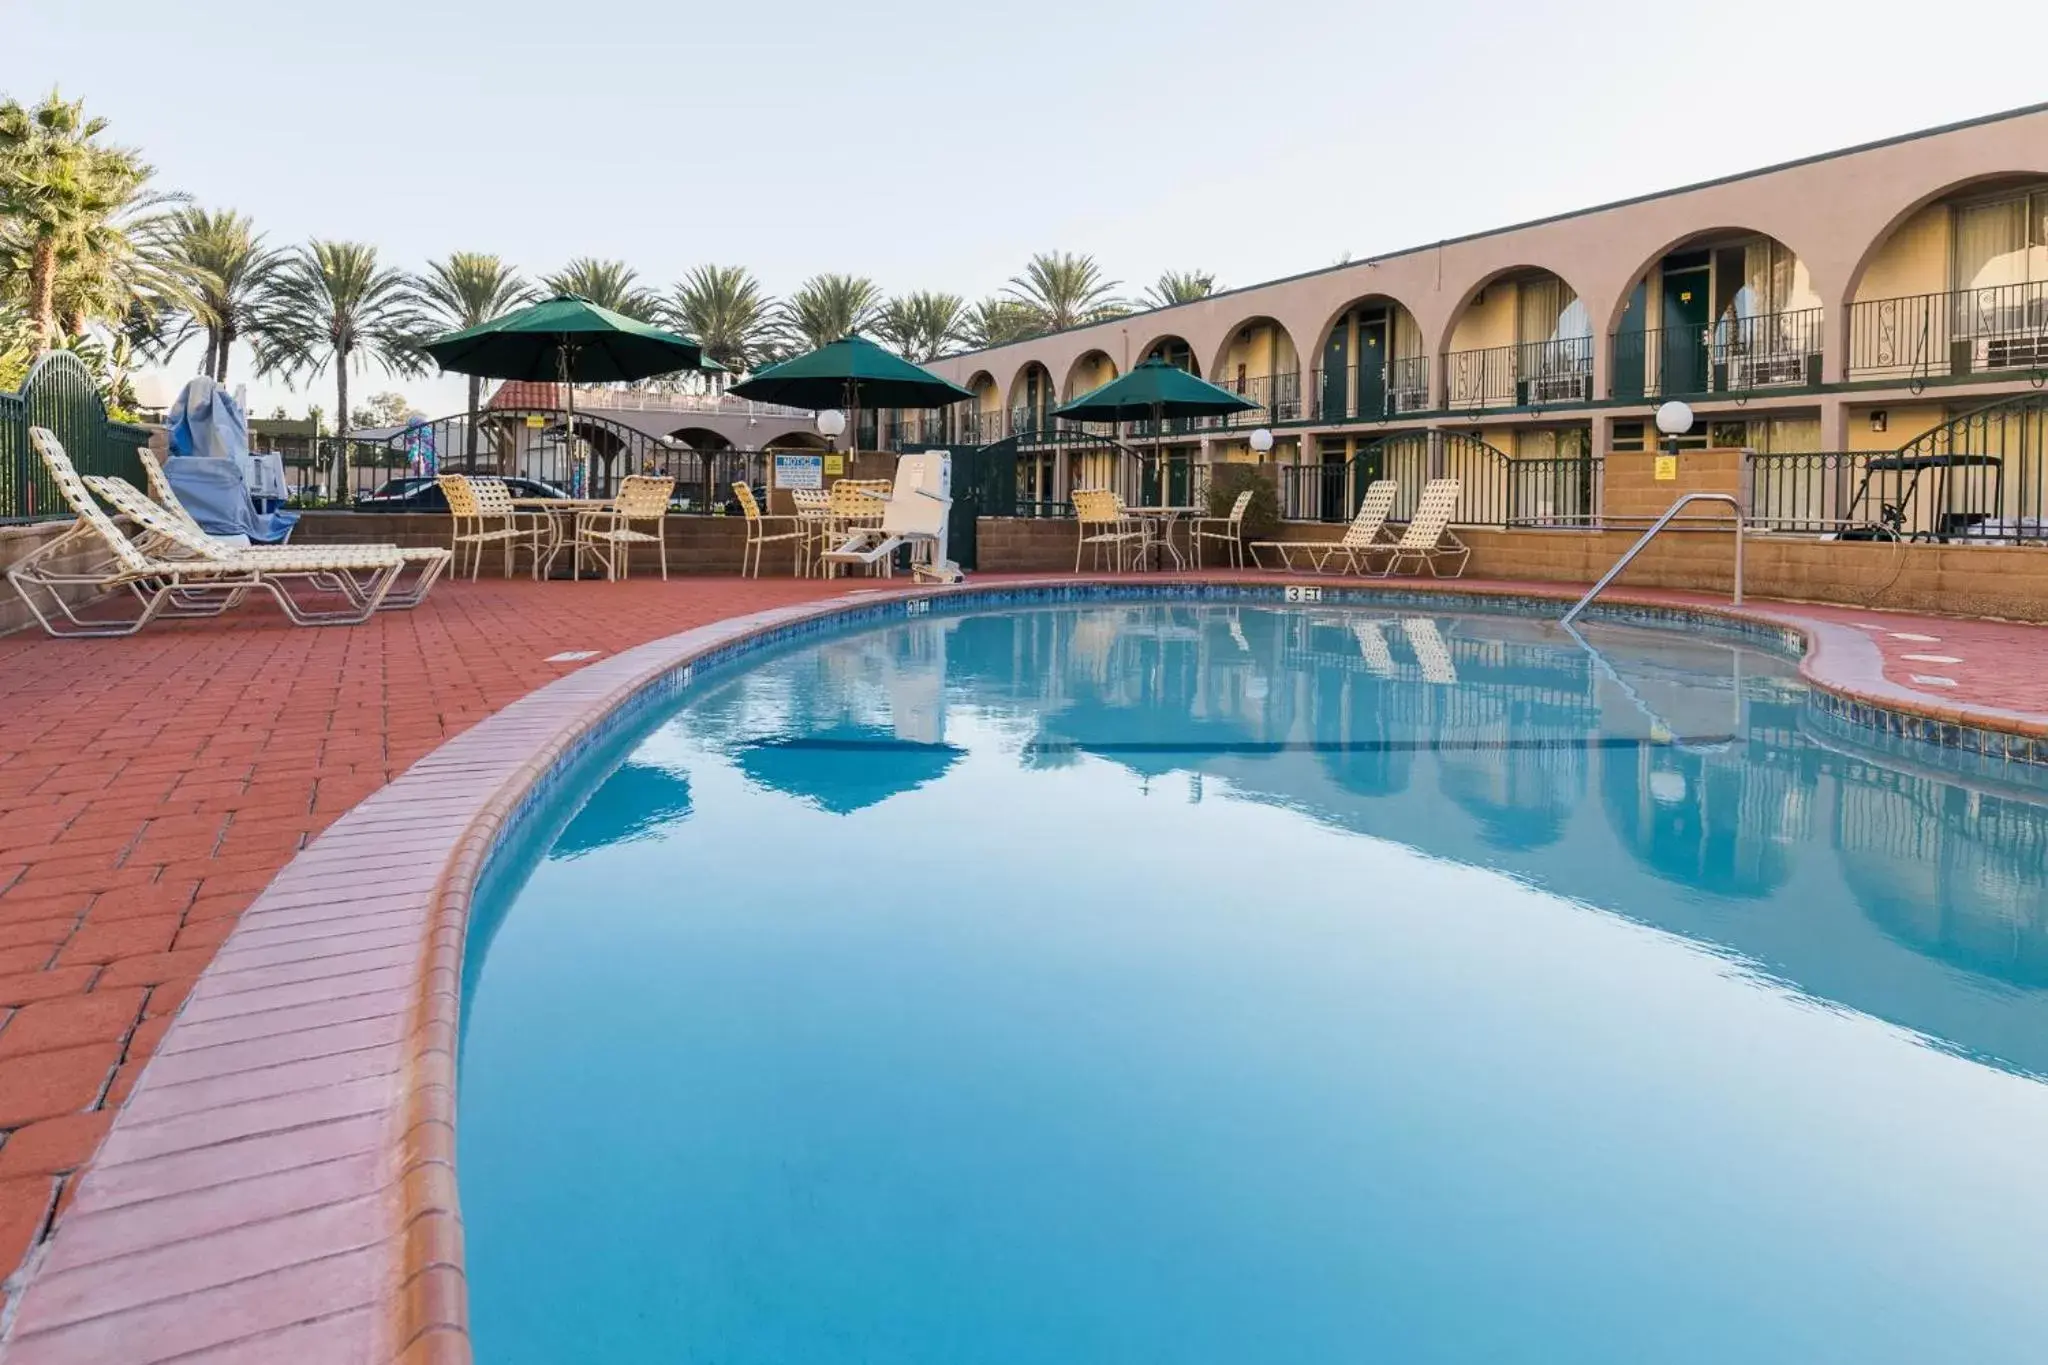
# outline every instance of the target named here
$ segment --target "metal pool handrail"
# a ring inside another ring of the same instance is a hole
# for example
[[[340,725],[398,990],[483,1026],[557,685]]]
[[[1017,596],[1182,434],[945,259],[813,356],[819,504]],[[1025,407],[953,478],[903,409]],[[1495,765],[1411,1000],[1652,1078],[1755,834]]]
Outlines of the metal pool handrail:
[[[1741,502],[1735,495],[1717,492],[1691,492],[1678,498],[1582,597],[1575,603],[1560,620],[1568,626],[1628,566],[1641,550],[1685,508],[1694,502],[1711,501],[1726,503],[1734,512],[1735,551],[1732,604],[1740,607],[1743,600],[1743,560],[1744,534]]]

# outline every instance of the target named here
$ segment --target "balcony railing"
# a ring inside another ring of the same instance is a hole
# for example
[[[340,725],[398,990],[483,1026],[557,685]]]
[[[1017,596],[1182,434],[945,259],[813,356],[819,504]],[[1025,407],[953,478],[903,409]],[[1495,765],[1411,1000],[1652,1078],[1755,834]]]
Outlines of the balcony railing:
[[[1316,369],[1312,375],[1312,416],[1319,421],[1382,421],[1429,410],[1433,405],[1428,356],[1397,358],[1378,366],[1351,366],[1334,369]]]
[[[809,419],[815,415],[811,409],[740,399],[721,393],[701,393],[579,384],[573,387],[578,411],[650,411],[735,416],[765,416]],[[487,400],[486,406],[502,408],[562,408],[566,397],[563,385],[547,382],[514,380],[502,382]]]
[[[1653,329],[1616,333],[1612,338],[1611,394],[1616,398],[1660,398],[1816,386],[1822,381],[1823,310],[1812,309],[1724,318],[1707,326]]]
[[[1849,379],[1959,377],[1981,373],[2048,370],[2048,281],[1863,301],[1850,306]]]
[[[1345,523],[1353,516],[1369,485],[1380,478],[1394,480],[1398,489],[1391,519],[1398,522],[1411,515],[1422,488],[1432,478],[1452,478],[1460,483],[1460,498],[1452,520],[1458,524],[1480,526],[1582,526],[1598,522],[1600,464],[1585,455],[1518,459],[1479,439],[1454,431],[1401,432],[1363,447],[1350,460],[1282,466],[1279,470],[1278,492],[1283,518]]]
[[[1448,353],[1445,359],[1446,407],[1455,411],[1585,404],[1592,399],[1592,337],[1573,337]]]
[[[1246,428],[1299,420],[1302,414],[1300,395],[1300,375],[1298,371],[1264,375],[1248,376],[1242,380],[1231,378],[1214,380],[1218,386],[1258,404],[1257,408],[1203,421],[1198,425],[1210,429]]]

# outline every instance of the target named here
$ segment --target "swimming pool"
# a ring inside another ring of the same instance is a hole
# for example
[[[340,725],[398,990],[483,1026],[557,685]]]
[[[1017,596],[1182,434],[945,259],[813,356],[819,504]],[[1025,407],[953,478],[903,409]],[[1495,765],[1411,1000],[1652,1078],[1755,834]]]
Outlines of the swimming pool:
[[[1530,619],[1204,604],[984,610],[809,638],[700,674],[673,712],[592,761],[618,763],[593,794],[573,781],[500,859],[481,898],[465,983],[459,1150],[473,1331],[481,1361],[1005,1362],[2033,1360],[2048,1324],[2033,1268],[2047,1226],[2048,814],[2039,785],[1962,777],[1941,750],[1866,737],[1818,714],[1788,659],[1732,636],[1592,626],[1582,640]]]

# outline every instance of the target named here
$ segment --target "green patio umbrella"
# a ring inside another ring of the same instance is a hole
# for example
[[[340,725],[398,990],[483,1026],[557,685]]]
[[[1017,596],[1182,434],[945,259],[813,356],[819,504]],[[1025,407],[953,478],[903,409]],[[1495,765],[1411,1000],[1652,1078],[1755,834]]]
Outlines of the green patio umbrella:
[[[577,295],[560,295],[471,328],[440,336],[420,347],[447,372],[501,379],[562,383],[567,395],[567,433],[574,450],[574,383],[629,382],[681,370],[717,368],[714,361],[708,365],[697,342],[601,307]]]
[[[1054,416],[1082,422],[1123,422],[1150,418],[1153,424],[1155,465],[1159,460],[1165,418],[1222,416],[1259,407],[1257,403],[1201,379],[1155,356],[1118,378],[1053,410]]]
[[[818,410],[844,406],[849,414],[850,445],[857,448],[858,414],[863,406],[879,408],[936,408],[973,396],[970,391],[938,377],[858,335],[849,335],[811,352],[768,367],[728,389],[733,396]]]

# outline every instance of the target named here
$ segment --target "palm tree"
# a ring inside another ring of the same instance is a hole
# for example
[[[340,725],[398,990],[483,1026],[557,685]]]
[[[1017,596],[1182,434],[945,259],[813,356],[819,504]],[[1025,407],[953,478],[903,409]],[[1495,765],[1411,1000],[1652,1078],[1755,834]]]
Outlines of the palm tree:
[[[877,334],[913,364],[924,364],[939,357],[958,341],[967,314],[964,300],[958,295],[940,292],[920,291],[893,299],[880,311],[873,325]]]
[[[78,335],[94,320],[126,325],[133,313],[147,314],[179,294],[176,283],[159,270],[149,249],[161,206],[175,198],[147,190],[153,170],[135,151],[99,141],[108,121],[85,115],[82,101],[65,101],[54,92],[31,109],[12,99],[0,103],[0,246],[32,329],[37,353],[50,350],[62,328]]]
[[[1032,309],[1012,299],[988,296],[966,310],[958,329],[959,339],[971,349],[987,349],[1031,338],[1043,332]]]
[[[187,206],[169,215],[161,232],[165,268],[183,283],[190,302],[164,340],[164,350],[174,350],[195,332],[203,332],[207,343],[201,372],[224,384],[228,377],[230,352],[234,342],[253,330],[262,301],[281,260],[279,254],[265,248],[250,219],[231,210],[213,211]]]
[[[1050,251],[1033,256],[1022,275],[1011,279],[1008,296],[1029,310],[1043,331],[1058,331],[1121,315],[1129,308],[1113,294],[1118,282],[1106,279],[1092,256]]]
[[[1162,272],[1157,281],[1146,290],[1145,301],[1152,308],[1164,308],[1192,302],[1211,296],[1216,291],[1216,276],[1211,272],[1192,270],[1183,272],[1167,270]]]
[[[426,273],[413,283],[427,311],[427,319],[450,331],[480,326],[532,300],[533,291],[512,267],[490,253],[455,252],[444,260],[430,262]],[[474,469],[482,377],[468,376],[465,438],[467,462]]]
[[[667,306],[669,325],[698,342],[708,356],[736,375],[753,369],[770,350],[777,309],[754,276],[743,266],[700,265],[675,287]]]
[[[542,283],[550,293],[578,295],[599,306],[643,322],[654,322],[661,306],[658,295],[639,284],[637,273],[623,262],[583,257],[573,260],[560,271],[543,277]]]
[[[780,308],[780,326],[790,344],[812,350],[872,326],[883,302],[880,289],[870,278],[825,272],[811,277]]]
[[[295,380],[302,372],[314,376],[331,367],[335,377],[342,452],[336,475],[336,497],[346,497],[348,490],[346,451],[349,376],[352,368],[373,363],[389,374],[415,373],[422,367],[416,341],[423,326],[415,284],[403,271],[379,264],[376,249],[369,244],[316,240],[290,254],[280,266],[265,301],[255,335],[260,367]]]

